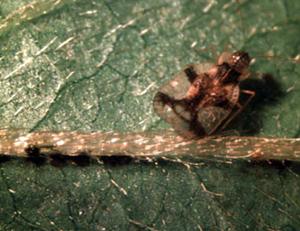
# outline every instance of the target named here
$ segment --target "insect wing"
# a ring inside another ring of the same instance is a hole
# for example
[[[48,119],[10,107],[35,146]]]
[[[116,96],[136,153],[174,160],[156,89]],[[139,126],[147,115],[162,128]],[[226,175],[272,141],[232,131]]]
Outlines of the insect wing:
[[[240,89],[238,85],[236,84],[230,84],[225,87],[228,93],[226,100],[224,100],[223,104],[218,106],[212,106],[208,107],[200,108],[197,113],[197,122],[199,127],[201,126],[203,129],[202,133],[208,135],[212,134],[213,132],[217,130],[222,122],[227,119],[231,117],[231,113],[233,109],[237,103],[239,99],[239,95]],[[201,136],[202,134],[198,132],[198,136]]]
[[[187,138],[191,138],[195,136],[195,131],[191,131],[191,126],[195,126],[191,122],[193,116],[187,105],[185,101],[185,96],[189,89],[190,85],[196,77],[203,73],[208,71],[216,65],[212,63],[197,63],[186,67],[174,78],[169,82],[162,87],[156,95],[154,99],[153,106],[155,111],[160,117],[168,122],[178,133]]]
[[[187,65],[178,75],[166,84],[160,89],[158,93],[160,92],[165,94],[174,99],[180,99],[184,98],[186,93],[189,89],[190,85],[196,77],[200,75],[200,74],[208,71],[216,65],[212,63],[198,63],[191,65]],[[154,100],[154,106],[157,106],[155,102]],[[155,109],[156,111],[156,107],[154,107]]]
[[[197,114],[197,120],[198,126],[201,126],[204,130],[205,135],[209,135],[215,131],[219,126],[228,116],[232,110],[229,108],[225,108],[214,106],[205,108],[199,110]],[[201,134],[197,133],[195,135],[201,136]]]

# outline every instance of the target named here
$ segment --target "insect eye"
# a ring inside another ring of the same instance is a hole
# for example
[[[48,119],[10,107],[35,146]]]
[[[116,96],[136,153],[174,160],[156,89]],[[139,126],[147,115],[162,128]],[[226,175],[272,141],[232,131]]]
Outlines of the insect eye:
[[[243,51],[238,51],[233,53],[232,54],[230,58],[229,57],[228,63],[234,70],[240,73],[241,73],[246,69],[247,69],[250,63],[250,59],[249,54]]]
[[[195,81],[193,85],[194,85],[194,87],[198,89],[200,85],[199,81]]]

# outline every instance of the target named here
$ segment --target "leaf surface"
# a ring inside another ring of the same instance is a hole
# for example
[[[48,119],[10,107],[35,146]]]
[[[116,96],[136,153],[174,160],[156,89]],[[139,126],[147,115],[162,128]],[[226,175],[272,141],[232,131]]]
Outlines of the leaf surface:
[[[52,130],[72,130],[90,132],[101,131],[128,132],[169,129],[169,125],[158,117],[152,109],[152,100],[158,89],[175,76],[185,65],[200,62],[214,62],[213,49],[203,50],[215,44],[218,57],[226,48],[227,41],[239,50],[245,47],[251,57],[271,55],[293,57],[299,56],[299,4],[292,0],[267,2],[255,1],[241,1],[241,9],[244,21],[246,40],[244,44],[240,18],[235,2],[221,1],[70,1],[36,1],[20,0],[1,2],[0,34],[2,43],[0,49],[0,100],[0,127],[23,128],[29,131]],[[257,162],[235,161],[231,164],[214,161],[205,161],[188,166],[176,161],[155,160],[151,162],[134,161],[124,164],[100,164],[96,162],[84,168],[68,165],[60,169],[48,164],[38,167],[21,159],[1,163],[0,194],[0,229],[7,230],[210,230],[293,230],[299,228],[299,186],[298,163]],[[299,137],[300,106],[299,97],[299,84],[300,64],[280,59],[263,60],[258,58],[250,68],[253,73],[270,73],[270,78],[246,80],[240,87],[256,91],[256,96],[243,112],[228,128],[237,130],[243,134],[271,137]]]

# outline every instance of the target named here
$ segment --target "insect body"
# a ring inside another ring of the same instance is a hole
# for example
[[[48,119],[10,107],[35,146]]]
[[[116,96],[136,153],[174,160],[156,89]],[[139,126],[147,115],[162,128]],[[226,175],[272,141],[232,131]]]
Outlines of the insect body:
[[[238,51],[233,53],[225,52],[222,54],[217,65],[210,63],[198,63],[188,66],[173,79],[160,89],[156,95],[153,103],[154,109],[158,115],[172,125],[173,128],[181,135],[186,138],[199,138],[211,134],[224,128],[243,108],[251,99],[255,94],[254,92],[245,90],[241,91],[238,85],[239,82],[249,77],[251,72],[247,69],[250,63],[250,57],[246,52]],[[238,101],[241,92],[251,95],[242,106]],[[235,106],[239,109],[234,110]]]

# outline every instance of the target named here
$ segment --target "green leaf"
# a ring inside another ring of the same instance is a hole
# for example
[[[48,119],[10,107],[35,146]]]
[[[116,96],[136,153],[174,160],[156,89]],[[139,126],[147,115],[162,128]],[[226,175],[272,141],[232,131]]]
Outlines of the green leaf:
[[[2,43],[0,50],[0,90],[1,108],[0,127],[23,128],[29,131],[50,130],[72,130],[90,132],[101,131],[128,132],[169,129],[169,125],[158,117],[152,109],[152,100],[158,89],[171,79],[187,64],[198,62],[214,62],[213,49],[198,52],[215,44],[218,57],[226,48],[227,41],[238,49],[246,48],[251,57],[271,55],[293,57],[299,55],[300,42],[299,29],[299,4],[292,0],[277,0],[270,3],[259,1],[241,1],[241,10],[244,20],[246,39],[245,43],[236,3],[225,1],[78,1],[64,0],[36,1],[21,0],[1,2],[0,34]],[[96,160],[89,166],[82,168],[69,164],[61,169],[48,164],[38,167],[19,158],[1,164],[0,193],[0,229],[7,230],[214,230],[296,230],[299,225],[299,186],[298,163],[257,162],[251,163],[241,160],[230,163],[214,161],[203,161],[190,164],[159,159],[147,162],[134,160],[126,164],[99,164]],[[256,91],[256,97],[227,129],[236,129],[243,134],[270,137],[299,137],[299,84],[300,64],[281,59],[258,59],[250,68],[253,73],[271,73],[267,80],[249,79],[242,84],[242,88]]]

